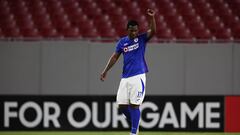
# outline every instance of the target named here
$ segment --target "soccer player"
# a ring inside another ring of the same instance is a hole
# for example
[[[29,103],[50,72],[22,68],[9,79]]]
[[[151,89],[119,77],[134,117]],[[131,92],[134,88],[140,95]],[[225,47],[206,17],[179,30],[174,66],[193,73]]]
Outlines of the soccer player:
[[[125,115],[127,119],[131,124],[131,135],[136,135],[139,127],[140,113],[139,107],[142,103],[145,95],[146,79],[146,75],[145,75],[148,71],[147,65],[144,57],[146,45],[147,42],[152,38],[156,31],[155,15],[155,11],[148,9],[147,14],[149,17],[149,28],[147,32],[142,34],[138,34],[139,29],[139,25],[135,20],[130,20],[127,25],[127,31],[128,35],[120,39],[117,44],[115,51],[110,58],[106,66],[100,76],[100,78],[103,82],[106,79],[107,73],[112,67],[116,62],[121,54],[123,54],[124,63],[122,75],[122,79],[121,79],[117,95],[117,103],[119,107],[120,112],[121,112]]]

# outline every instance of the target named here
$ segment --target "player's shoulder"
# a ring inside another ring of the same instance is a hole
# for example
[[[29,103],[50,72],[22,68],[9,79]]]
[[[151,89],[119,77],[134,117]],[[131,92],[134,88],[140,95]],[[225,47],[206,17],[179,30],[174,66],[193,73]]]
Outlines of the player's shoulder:
[[[128,41],[128,36],[123,36],[125,37],[121,37],[118,41],[118,43],[124,43]]]
[[[139,34],[138,37],[143,38],[147,37],[147,32],[146,32]]]
[[[125,41],[128,40],[128,36],[124,36],[120,38],[121,41]]]

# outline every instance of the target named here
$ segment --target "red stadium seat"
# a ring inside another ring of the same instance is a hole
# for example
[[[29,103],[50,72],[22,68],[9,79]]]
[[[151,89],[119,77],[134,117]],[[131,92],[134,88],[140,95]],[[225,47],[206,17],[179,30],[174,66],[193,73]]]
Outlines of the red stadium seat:
[[[26,7],[26,2],[22,0],[15,0],[13,1],[7,1],[9,2],[9,6],[12,7],[21,8]]]
[[[14,28],[6,28],[2,29],[2,30],[4,37],[11,38],[11,37],[15,38],[19,38],[23,35],[20,34],[20,30],[16,27]]]
[[[148,10],[146,9],[152,9],[156,11],[158,10],[158,9],[155,2],[152,0],[141,0],[143,1],[139,2],[139,6],[141,9],[143,14],[144,13]]]
[[[74,19],[81,18],[83,18],[81,17],[85,15],[86,17],[85,12],[84,14],[81,8],[70,8],[66,10],[67,9],[65,9],[68,16],[71,21],[74,21]]]
[[[161,40],[167,40],[165,39],[169,40],[170,39],[171,40],[175,38],[174,35],[173,36],[170,29],[161,29],[163,30],[158,29],[156,37],[160,39]]]
[[[62,16],[52,16],[51,21],[54,27],[58,29],[59,30],[65,29],[71,27],[71,22],[69,20],[67,15],[65,14],[60,15]]]
[[[75,0],[69,0],[65,1],[61,1],[62,3],[62,7],[63,5],[64,9],[68,10],[69,9],[75,9],[79,8],[79,3]]]
[[[102,12],[107,14],[112,12],[116,12],[117,11],[118,13],[117,9],[118,11],[118,8],[115,3],[111,0],[100,0],[96,1],[96,2],[99,8],[100,7],[102,10]],[[102,8],[103,7],[105,8]]]
[[[185,18],[185,22],[186,26],[190,28],[191,29],[200,28],[204,28],[204,24],[203,21],[202,21],[200,16],[195,16],[193,17]]]
[[[193,36],[191,35],[190,30],[189,30],[185,27],[180,27],[176,29],[172,29],[172,31],[173,35],[177,38],[175,39],[181,39],[179,40],[183,39],[186,40],[187,39],[192,40]]]
[[[34,23],[32,19],[32,16],[30,14],[26,14],[26,16],[19,16],[16,18],[15,16],[17,24],[19,28],[24,29],[33,28],[34,27]]]
[[[79,30],[82,32],[91,31],[92,29],[96,29],[94,26],[94,25],[93,21],[88,20],[86,21],[79,22]]]
[[[240,39],[240,24],[238,24],[234,26],[232,30],[232,31],[234,38],[239,39]]]
[[[107,12],[108,15],[112,17],[117,16],[122,16],[123,14],[123,9],[118,7],[114,8],[116,9],[109,11],[111,12]],[[107,11],[105,10],[103,10],[103,13]]]
[[[96,28],[100,31],[111,29],[112,29],[112,26],[110,21],[97,21],[99,22],[95,22],[95,28]]]
[[[108,29],[102,29],[99,31],[99,35],[104,38],[112,38],[116,39],[118,37],[114,29],[110,28]]]
[[[4,13],[0,15],[1,19],[0,20],[0,25],[1,23],[3,28],[5,26],[3,25],[8,25],[14,22],[15,22],[14,15],[10,13],[4,14],[6,13]]]
[[[68,28],[62,31],[64,36],[64,37],[71,38],[80,38],[81,36],[79,32],[79,29],[76,27],[70,27],[72,28]]]
[[[4,35],[1,29],[0,30],[0,37],[1,39],[4,38]]]
[[[121,36],[125,34],[126,32],[127,17],[128,16],[123,16],[125,15],[121,16],[120,15],[118,16],[112,16],[110,17],[111,21],[112,27],[115,28],[115,29],[119,36]]]
[[[36,8],[29,8],[30,11],[29,11],[32,15],[32,17],[37,19],[41,18],[45,16],[49,16],[49,14],[46,8],[44,7],[38,7]]]
[[[27,0],[25,1],[27,6],[29,7],[27,8],[35,8],[44,7],[44,2],[42,0],[38,0],[30,1]]]
[[[39,29],[39,33],[43,36],[41,37],[48,38],[54,38],[61,37],[59,33],[58,33],[56,29],[52,28],[41,28],[43,29]]]
[[[94,29],[83,31],[82,29],[81,33],[82,37],[87,38],[96,38],[100,37],[96,29],[92,28]]]
[[[1,1],[0,4],[0,13],[1,17],[2,15],[6,16],[10,14],[11,13],[10,8],[7,1]]]
[[[208,20],[205,20],[205,24],[210,30],[213,29],[215,30],[216,29],[223,27],[223,23],[221,22],[220,17],[216,16],[217,17],[208,18]]]
[[[139,27],[139,31],[140,33],[145,32],[148,30],[148,24],[145,20],[145,22],[140,23]]]
[[[141,12],[140,8],[135,8],[137,9],[129,9],[125,11],[125,13],[130,21],[130,19],[135,19],[136,20],[140,15],[141,17]]]
[[[229,4],[229,6],[234,14],[239,16],[240,15],[239,11],[240,7],[240,1],[238,0],[227,0],[229,1],[225,1]]]
[[[212,36],[209,30],[208,29],[198,28],[200,29],[196,29],[191,31],[193,36],[197,39],[204,40],[208,40],[212,39]]]
[[[40,16],[37,18],[33,18],[33,19],[35,26],[39,28],[39,29],[44,28],[52,28],[53,27],[51,22],[50,17],[49,15],[44,15],[46,16],[41,16],[40,18]]]
[[[40,38],[40,33],[39,35],[38,29],[34,28],[32,29],[23,29],[22,28],[21,33],[24,37],[31,38]]]
[[[231,32],[231,30],[229,29],[221,28],[222,29],[218,29],[217,31],[214,32],[216,33],[213,33],[216,38],[216,39],[223,40],[229,40],[233,39]]]

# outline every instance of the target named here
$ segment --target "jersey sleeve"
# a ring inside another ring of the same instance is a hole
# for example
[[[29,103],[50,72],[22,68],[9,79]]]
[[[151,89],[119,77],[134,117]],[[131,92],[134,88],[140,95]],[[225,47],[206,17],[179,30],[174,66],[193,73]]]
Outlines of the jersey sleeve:
[[[116,46],[115,52],[121,54],[122,52],[121,45],[121,43],[122,45],[121,40],[119,40]]]

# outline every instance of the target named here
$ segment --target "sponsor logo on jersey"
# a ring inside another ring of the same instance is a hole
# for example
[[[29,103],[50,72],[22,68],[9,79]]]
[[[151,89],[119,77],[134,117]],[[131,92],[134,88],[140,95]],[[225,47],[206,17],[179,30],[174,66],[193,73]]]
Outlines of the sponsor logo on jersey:
[[[126,47],[123,48],[123,49],[125,53],[128,52],[138,49],[139,45],[139,43],[137,43],[130,46]]]
[[[138,38],[136,38],[135,37],[134,42],[138,42]]]

